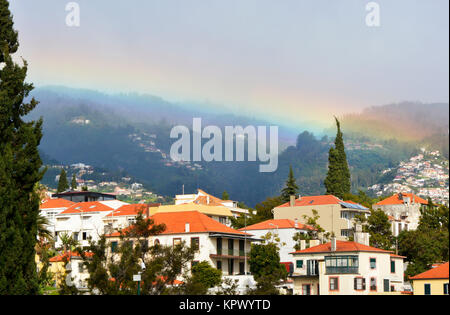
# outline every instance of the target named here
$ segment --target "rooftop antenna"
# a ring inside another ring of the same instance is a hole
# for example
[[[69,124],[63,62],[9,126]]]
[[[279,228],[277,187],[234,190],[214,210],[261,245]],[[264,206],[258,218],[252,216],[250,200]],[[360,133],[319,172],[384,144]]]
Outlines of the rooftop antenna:
[[[182,193],[184,196],[184,183],[182,186]]]

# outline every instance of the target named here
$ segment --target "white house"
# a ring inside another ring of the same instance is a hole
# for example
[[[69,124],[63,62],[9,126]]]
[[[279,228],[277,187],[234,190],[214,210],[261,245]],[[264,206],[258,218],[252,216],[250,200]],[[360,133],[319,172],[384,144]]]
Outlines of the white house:
[[[293,239],[294,235],[298,233],[306,234],[313,228],[306,225],[302,224],[297,221],[292,220],[288,219],[271,219],[252,225],[245,227],[240,229],[240,231],[250,233],[256,237],[260,239],[269,233],[273,236],[277,236],[280,240],[280,243],[284,245],[280,247],[280,262],[284,263],[293,262],[293,258],[291,252],[295,251],[294,247],[296,243]]]
[[[392,216],[395,220],[392,220],[393,228],[394,235],[399,233],[402,229],[415,230],[418,226],[421,214],[421,209],[424,209],[429,202],[411,193],[399,193],[385,199],[373,205],[373,209],[384,211],[388,216]]]
[[[292,253],[295,261],[295,268],[292,277],[294,281],[294,294],[305,295],[357,295],[380,294],[400,294],[404,289],[403,277],[404,268],[403,261],[405,257],[399,256],[390,251],[368,246],[368,237],[364,237],[359,231],[355,235],[355,242],[338,241],[334,238],[332,242],[312,247]]]
[[[166,230],[161,234],[149,238],[149,245],[159,244],[167,246],[174,246],[184,241],[188,246],[199,248],[194,258],[193,264],[203,261],[207,261],[214,267],[222,271],[224,277],[239,280],[239,288],[240,292],[245,292],[247,286],[254,287],[255,282],[253,278],[249,273],[248,254],[252,242],[259,241],[249,234],[236,230],[218,222],[204,214],[197,211],[187,211],[175,213],[161,212],[151,216],[155,224],[166,224]],[[114,253],[120,240],[120,233],[116,232],[108,236],[111,248],[111,253]]]
[[[89,238],[95,241],[99,239],[102,234],[104,234],[104,225],[103,218],[115,210],[126,204],[117,200],[112,200],[108,201],[81,202],[74,204],[55,216],[55,246],[59,248],[62,244],[61,239],[62,234],[67,234],[71,236],[80,243],[81,246],[89,246]]]

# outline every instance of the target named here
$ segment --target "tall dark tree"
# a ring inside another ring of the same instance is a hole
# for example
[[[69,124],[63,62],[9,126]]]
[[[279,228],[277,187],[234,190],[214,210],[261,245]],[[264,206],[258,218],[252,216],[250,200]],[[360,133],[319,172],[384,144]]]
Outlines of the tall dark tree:
[[[293,171],[292,166],[290,166],[289,175],[284,188],[282,189],[281,194],[281,198],[283,202],[288,202],[290,201],[290,197],[291,195],[295,195],[297,194],[299,189],[296,183],[296,182]]]
[[[328,172],[324,183],[328,194],[332,194],[339,198],[343,198],[345,194],[349,194],[351,190],[351,183],[350,172],[347,161],[344,144],[343,137],[343,133],[341,132],[340,123],[336,117],[337,133],[335,141],[335,146],[330,148],[329,153],[328,168]]]
[[[222,195],[222,200],[230,200],[230,197],[227,191],[224,191]]]
[[[72,190],[76,190],[78,186],[77,183],[76,179],[76,175],[74,174],[73,174],[71,182],[71,188]]]
[[[40,199],[34,187],[42,179],[43,173],[40,169],[42,165],[38,150],[42,134],[42,120],[25,122],[22,118],[31,112],[38,103],[34,98],[28,99],[29,93],[33,90],[33,85],[25,82],[28,68],[27,62],[23,61],[22,66],[14,62],[12,55],[17,52],[19,46],[18,39],[18,33],[14,30],[12,17],[7,0],[0,0],[0,294],[38,294],[39,284],[35,261],[35,250]]]
[[[68,190],[69,186],[67,178],[66,170],[62,169],[60,174],[58,183],[57,192],[60,193],[65,191]]]

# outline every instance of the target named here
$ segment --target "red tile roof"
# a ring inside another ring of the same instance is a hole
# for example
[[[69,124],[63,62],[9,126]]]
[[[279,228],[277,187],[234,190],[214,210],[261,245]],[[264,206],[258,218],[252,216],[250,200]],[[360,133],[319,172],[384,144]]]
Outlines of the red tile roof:
[[[65,199],[60,198],[54,199],[49,198],[49,199],[44,200],[40,206],[40,209],[50,209],[63,208],[67,208],[76,203],[73,202]]]
[[[422,273],[412,277],[409,278],[413,280],[428,279],[449,279],[449,262],[442,264],[437,267],[431,269]]]
[[[336,252],[372,252],[389,253],[393,252],[389,251],[369,246],[354,242],[348,241],[336,241]],[[302,250],[291,253],[293,254],[297,254],[320,253],[326,253],[331,252],[331,242],[312,247]]]
[[[73,205],[61,213],[62,214],[74,214],[84,212],[82,213],[93,212],[111,211],[114,209],[112,208],[101,203],[101,202],[96,201],[94,202],[83,202],[77,203]]]
[[[161,234],[173,234],[196,233],[212,232],[229,234],[248,235],[251,235],[246,233],[233,229],[211,218],[204,214],[197,211],[188,211],[184,212],[163,212],[155,214],[151,217],[154,221],[154,225],[165,224],[167,229]],[[119,232],[108,235],[109,237],[120,236]],[[186,223],[189,223],[189,232],[185,232]]]
[[[400,198],[399,194],[396,194],[383,200],[373,205],[378,206],[387,205],[393,205],[404,204],[404,200]],[[412,203],[413,199],[414,196],[414,201],[415,203],[428,204],[428,201],[421,198],[411,193],[400,193],[404,197],[402,198],[409,197]]]
[[[319,196],[305,196],[295,200],[295,205],[296,207],[303,206],[326,205],[339,204],[343,201],[336,197],[332,195],[321,195]],[[279,206],[280,207],[288,207],[290,206],[290,202],[285,203]]]
[[[63,262],[63,261],[73,257],[81,257],[81,256],[78,252],[74,252],[68,251],[68,252],[58,255],[49,259],[50,262]],[[88,257],[92,257],[93,255],[94,254],[89,252],[85,254]]]
[[[128,205],[124,205],[119,208],[106,216],[108,217],[129,216],[137,216],[141,210],[145,215],[145,211],[147,210],[148,206],[149,205],[143,204],[130,204]]]
[[[313,228],[304,224],[299,223],[298,221],[297,226],[296,228],[295,226],[295,222],[294,220],[286,219],[270,219],[272,220],[268,220],[248,226],[244,228],[239,229],[240,231],[249,230],[259,230],[280,229],[284,229],[291,228],[303,230],[312,230]]]

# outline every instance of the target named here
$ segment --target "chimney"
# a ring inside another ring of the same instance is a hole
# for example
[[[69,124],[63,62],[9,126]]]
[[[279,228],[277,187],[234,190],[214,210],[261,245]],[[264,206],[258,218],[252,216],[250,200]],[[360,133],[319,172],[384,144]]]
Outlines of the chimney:
[[[337,243],[336,238],[334,235],[331,240],[331,251],[334,252],[335,252],[337,248]]]
[[[298,195],[298,200],[301,200],[302,196],[301,198],[301,195]]]
[[[298,228],[298,220],[299,219],[295,218],[294,223],[294,227],[297,228]]]
[[[294,207],[295,205],[295,195],[291,195],[290,198],[290,207]]]
[[[363,233],[362,230],[362,226],[360,225],[356,225],[355,229],[354,238],[354,242],[368,246],[369,246],[369,233]]]
[[[207,203],[209,206],[210,200],[210,198],[208,194],[207,199]]]
[[[187,223],[185,225],[185,232],[188,233],[190,232],[190,225],[191,224]]]

